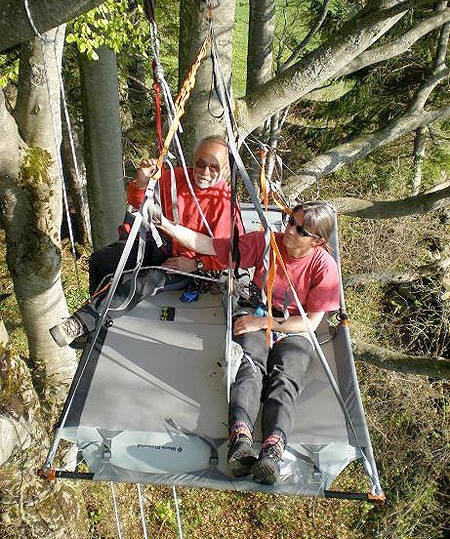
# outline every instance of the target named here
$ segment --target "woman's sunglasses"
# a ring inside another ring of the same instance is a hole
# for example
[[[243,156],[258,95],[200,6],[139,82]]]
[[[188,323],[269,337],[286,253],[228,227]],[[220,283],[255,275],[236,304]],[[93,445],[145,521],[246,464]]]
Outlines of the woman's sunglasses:
[[[296,231],[300,236],[307,237],[311,237],[320,239],[320,236],[314,234],[310,232],[297,223],[296,222],[292,215],[290,215],[287,222],[287,225],[291,226],[295,226]]]

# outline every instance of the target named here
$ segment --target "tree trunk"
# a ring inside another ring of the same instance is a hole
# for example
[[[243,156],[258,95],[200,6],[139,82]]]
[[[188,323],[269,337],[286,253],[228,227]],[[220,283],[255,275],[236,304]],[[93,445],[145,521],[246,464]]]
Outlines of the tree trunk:
[[[250,0],[247,64],[246,93],[253,91],[270,80],[273,74],[274,17],[274,13],[275,5],[273,0]],[[260,168],[251,158],[247,157],[246,162],[249,173],[256,191],[259,195],[260,189]],[[258,140],[267,140],[269,130],[268,126],[269,122],[265,122],[265,126],[258,126],[253,132],[254,137]],[[259,159],[259,152],[255,152],[255,157]],[[268,154],[267,159],[271,159],[272,154]]]
[[[222,111],[211,85],[212,81],[212,60],[206,59],[197,74],[197,81],[189,100],[184,121],[182,120],[184,130],[183,137],[183,145],[188,161],[191,157],[193,148],[200,139],[212,134],[225,135],[225,127],[220,118]],[[207,17],[208,13],[207,4],[202,0],[181,0],[180,7],[180,21],[179,78],[181,84],[191,64],[196,57],[207,31],[208,23]],[[235,0],[223,0],[212,10],[216,39],[220,52],[221,66],[226,85],[231,92],[231,71],[232,33],[234,21]]]
[[[78,230],[78,234],[74,233],[75,240],[83,244],[91,244],[92,242],[90,219],[87,192],[86,174],[84,164],[80,158],[81,152],[76,150],[79,148],[78,133],[72,128],[71,134],[69,134],[66,122],[63,123],[62,154],[64,177],[67,181],[67,186],[71,199],[71,209],[75,212],[76,222],[76,226]],[[69,136],[73,139],[75,155],[73,155]]]
[[[250,0],[249,28],[248,35],[247,72],[247,85],[246,89],[247,93],[251,92],[272,78],[273,74],[273,54],[274,32],[274,0]]]
[[[60,61],[64,30],[49,32],[48,39],[57,41],[56,47],[50,44],[42,46],[40,41],[36,39],[23,47],[21,58],[16,113],[21,139],[16,124],[6,110],[3,95],[0,104],[2,118],[0,140],[1,193],[4,198],[3,216],[6,233],[8,266],[14,282],[16,296],[22,315],[27,336],[31,361],[35,363],[51,384],[58,388],[58,398],[62,400],[75,368],[75,353],[69,348],[59,349],[47,330],[68,315],[60,278],[61,258],[59,233],[61,222],[61,180],[58,168],[60,133],[60,104],[57,71],[60,67]],[[49,103],[46,76],[48,77],[53,108]],[[58,132],[53,133],[52,113]],[[44,66],[44,49],[46,69]]]
[[[11,357],[8,347],[8,338],[2,321],[0,319],[0,395],[1,401],[0,424],[0,498],[1,502],[0,537],[23,537],[29,539],[41,539],[44,535],[48,539],[85,538],[89,536],[89,528],[82,501],[81,486],[64,482],[50,485],[38,478],[36,471],[42,466],[49,443],[47,431],[48,423],[43,420],[39,403],[39,398],[34,389],[28,368],[23,360]]]
[[[94,250],[117,240],[117,228],[123,221],[125,209],[125,197],[122,167],[121,128],[119,110],[117,67],[116,54],[105,46],[98,49],[99,61],[91,61],[81,53],[79,57],[84,110],[85,158],[89,203]]]

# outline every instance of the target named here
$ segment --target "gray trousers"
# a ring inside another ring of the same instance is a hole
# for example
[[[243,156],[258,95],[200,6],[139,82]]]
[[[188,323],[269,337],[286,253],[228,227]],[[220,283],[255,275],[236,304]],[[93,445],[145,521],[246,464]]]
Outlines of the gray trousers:
[[[280,434],[286,444],[293,427],[295,405],[298,397],[304,388],[305,380],[305,375],[309,365],[313,351],[313,346],[307,338],[299,335],[294,335],[284,338],[273,345],[272,350],[267,347],[265,329],[254,332],[248,332],[232,338],[242,346],[244,353],[252,358],[252,363],[244,357],[237,374],[236,379],[231,388],[231,395],[229,413],[230,426],[237,421],[245,421],[253,431],[262,402],[262,422],[263,440],[272,434]]]

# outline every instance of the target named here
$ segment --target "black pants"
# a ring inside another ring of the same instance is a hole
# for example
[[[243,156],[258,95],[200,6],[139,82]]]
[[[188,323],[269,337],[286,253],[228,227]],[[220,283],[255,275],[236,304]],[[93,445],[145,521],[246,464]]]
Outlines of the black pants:
[[[141,269],[135,277],[132,270],[130,269],[123,274],[112,299],[109,308],[114,309],[122,305],[125,300],[131,299],[123,310],[108,310],[108,319],[112,319],[122,316],[133,308],[145,298],[154,295],[163,289],[182,289],[187,282],[186,277],[167,273],[163,270],[153,269]],[[94,253],[91,259],[90,268],[90,285],[95,290],[103,278],[110,273],[114,273],[125,245],[125,241],[118,241]],[[99,314],[109,291],[109,286],[104,291],[100,292],[73,314],[83,323],[87,333],[95,329]],[[161,265],[169,256],[157,247],[153,242],[148,241],[142,266],[154,266]],[[125,268],[132,268],[136,266],[137,246],[136,241],[131,252]]]
[[[120,240],[102,248],[94,252],[91,256],[89,262],[89,288],[90,296],[94,294],[100,284],[106,276],[114,274],[126,244],[126,240]],[[147,240],[144,255],[143,266],[160,265],[167,259],[168,255],[157,247],[153,240]],[[127,270],[135,267],[138,248],[138,241],[136,240],[130,253],[124,269]]]
[[[272,434],[282,435],[285,443],[292,432],[295,406],[298,397],[304,388],[305,376],[314,349],[308,338],[298,335],[289,336],[275,343],[271,350],[266,346],[266,330],[260,330],[255,332],[248,332],[232,338],[242,346],[245,355],[250,356],[252,362],[244,357],[237,374],[236,379],[231,388],[231,396],[229,414],[230,426],[237,421],[245,421],[253,431],[262,401],[262,422],[263,440]]]

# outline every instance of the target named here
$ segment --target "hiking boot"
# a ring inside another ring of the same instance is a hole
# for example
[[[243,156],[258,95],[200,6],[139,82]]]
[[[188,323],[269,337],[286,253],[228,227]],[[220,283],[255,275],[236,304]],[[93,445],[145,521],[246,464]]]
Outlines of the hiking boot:
[[[227,460],[232,472],[235,477],[239,477],[249,474],[250,469],[257,459],[257,453],[252,446],[252,439],[243,434],[239,434],[232,438],[228,454]]]
[[[261,483],[271,485],[278,481],[280,477],[280,463],[282,460],[282,454],[277,446],[273,445],[262,449],[259,455],[257,462],[252,466],[251,473],[253,473],[255,480]]]
[[[62,322],[53,327],[49,330],[50,334],[58,345],[58,346],[63,347],[70,344],[78,337],[83,336],[86,332],[84,327],[79,319],[73,316],[66,319]]]

